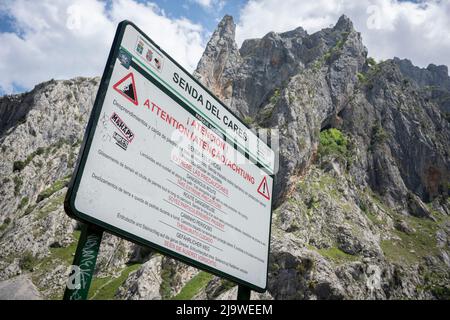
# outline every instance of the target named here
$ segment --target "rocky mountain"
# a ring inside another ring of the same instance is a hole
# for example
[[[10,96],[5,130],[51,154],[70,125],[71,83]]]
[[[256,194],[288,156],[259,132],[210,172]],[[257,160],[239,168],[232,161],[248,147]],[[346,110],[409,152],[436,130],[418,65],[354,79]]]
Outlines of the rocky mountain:
[[[235,26],[232,18],[226,15],[212,36],[194,74],[255,130],[269,129],[279,135],[279,168],[275,181],[268,291],[264,294],[252,294],[254,299],[448,299],[450,295],[450,199],[450,119],[449,114],[450,80],[447,67],[431,65],[425,69],[417,68],[409,61],[396,58],[378,63],[368,56],[361,37],[347,17],[342,16],[334,27],[311,34],[300,28],[284,33],[269,33],[261,39],[248,39],[239,48],[235,41]],[[82,137],[99,82],[98,78],[77,78],[65,81],[50,81],[36,86],[31,92],[0,98],[0,247],[0,292],[15,287],[22,298],[28,291],[30,298],[60,298],[79,235],[80,225],[65,215],[62,204],[67,183],[73,170]],[[92,299],[223,299],[236,297],[236,285],[111,235],[105,234],[90,295]]]

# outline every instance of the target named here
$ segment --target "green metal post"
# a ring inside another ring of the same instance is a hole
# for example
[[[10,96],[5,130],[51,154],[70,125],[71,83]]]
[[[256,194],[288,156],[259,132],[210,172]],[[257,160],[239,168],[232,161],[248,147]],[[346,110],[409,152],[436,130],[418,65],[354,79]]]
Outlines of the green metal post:
[[[242,285],[238,285],[237,301],[238,300],[250,300],[251,293],[251,289],[247,287]]]
[[[89,289],[95,268],[97,258],[103,233],[103,230],[90,224],[84,224],[82,228],[80,237],[76,251],[71,272],[68,278],[63,300],[87,300]]]

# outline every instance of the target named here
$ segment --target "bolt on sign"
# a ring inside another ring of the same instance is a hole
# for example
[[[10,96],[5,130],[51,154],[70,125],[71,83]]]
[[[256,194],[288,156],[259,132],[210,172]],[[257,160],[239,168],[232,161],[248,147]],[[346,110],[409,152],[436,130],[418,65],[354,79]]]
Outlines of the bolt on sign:
[[[101,227],[117,235],[143,245],[149,246],[172,257],[260,292],[266,289],[271,221],[271,201],[274,167],[274,152],[212,94],[131,22],[125,21],[119,24],[86,132],[80,158],[69,188],[65,203],[66,210],[70,216]]]

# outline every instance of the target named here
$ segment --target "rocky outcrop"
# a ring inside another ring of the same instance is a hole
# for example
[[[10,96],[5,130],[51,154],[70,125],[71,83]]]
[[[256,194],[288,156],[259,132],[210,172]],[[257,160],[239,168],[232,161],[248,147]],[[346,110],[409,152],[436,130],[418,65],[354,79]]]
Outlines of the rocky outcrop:
[[[422,95],[428,99],[433,100],[441,109],[449,120],[450,108],[450,79],[447,66],[443,65],[438,66],[431,64],[426,68],[421,68],[414,66],[410,60],[404,59],[394,58],[393,61],[399,68],[403,76],[414,85],[420,88],[422,92]]]
[[[232,96],[232,87],[229,86],[230,82],[236,75],[228,73],[234,71],[233,66],[237,65],[241,63],[241,59],[237,45],[235,42],[235,26],[231,16],[225,16],[220,23],[219,26],[212,36],[194,74],[198,79],[202,81],[204,85],[216,94],[224,103],[228,105]],[[238,111],[236,108],[234,111]]]
[[[331,123],[351,96],[357,82],[356,73],[362,70],[366,59],[367,51],[362,43],[360,34],[353,29],[353,25],[347,17],[342,16],[334,28],[325,29],[310,36],[301,27],[292,31],[279,34],[272,32],[261,39],[245,40],[239,53],[235,50],[234,37],[234,28],[229,26],[231,22],[229,17],[224,18],[214,35],[224,34],[227,41],[224,47],[213,35],[195,73],[204,84],[222,83],[222,88],[226,85],[230,94],[230,107],[241,115],[263,127],[278,129],[283,148],[280,153],[280,161],[274,193],[278,195],[288,190],[292,177],[301,174],[311,161],[317,148],[318,138],[317,131]],[[226,51],[220,64],[230,66],[219,75],[211,71],[217,65],[211,62],[211,52]],[[212,86],[213,92],[221,96],[221,92]]]
[[[324,29],[311,35],[301,28],[282,33],[271,32],[262,38],[245,40],[240,49],[235,42],[235,27],[232,17],[226,16],[213,34],[194,74],[202,82],[254,129],[278,132],[279,140],[278,149],[279,169],[276,174],[273,204],[273,219],[268,288],[265,294],[252,294],[253,299],[448,299],[450,272],[450,205],[449,194],[450,168],[450,129],[446,97],[450,96],[447,68],[431,65],[426,69],[415,68],[410,61],[395,59],[377,63],[368,56],[360,35],[347,17],[342,16],[334,27]],[[61,297],[80,231],[80,225],[65,215],[62,204],[67,184],[74,167],[99,80],[95,78],[77,78],[64,81],[51,81],[38,85],[30,93],[0,98],[0,278],[0,295],[20,276],[23,289],[35,286],[39,297],[57,299]],[[238,288],[232,283],[213,276],[106,233],[102,241],[91,297],[95,299],[164,299],[186,295],[185,288],[189,287],[190,299],[234,299]]]
[[[343,15],[334,27],[309,35],[301,28],[281,34],[271,32],[262,38],[245,41],[239,51],[241,62],[224,71],[231,96],[230,104],[255,128],[277,129],[279,137],[279,170],[276,176],[274,229],[269,286],[270,296],[280,299],[402,298],[429,298],[438,296],[435,291],[446,291],[444,283],[449,276],[445,263],[448,248],[432,252],[421,251],[418,239],[431,237],[429,245],[435,247],[436,233],[448,229],[449,133],[449,125],[441,103],[422,90],[423,86],[440,84],[440,90],[450,93],[445,84],[449,76],[445,68],[430,66],[426,71],[415,67],[412,73],[396,59],[377,64],[367,53],[360,36],[348,18]],[[205,83],[212,83],[221,77],[208,72],[207,60],[201,59],[197,72]],[[425,284],[422,268],[438,282]],[[329,138],[335,134],[326,135],[331,127],[344,137]],[[211,40],[205,52],[211,47],[217,51],[220,44]],[[426,263],[431,255],[440,256],[435,264]],[[408,259],[395,259],[394,255],[406,255]],[[334,149],[326,144],[342,144]],[[428,287],[428,291],[418,291],[418,287]]]
[[[0,282],[0,300],[42,300],[42,296],[36,287],[32,282],[27,276],[19,276],[14,278]]]
[[[117,298],[122,299],[137,300],[141,299],[150,300],[160,300],[162,297],[160,291],[160,287],[162,283],[161,268],[162,256],[155,256],[148,261],[137,271],[128,277],[127,281],[118,289]]]
[[[430,64],[427,68],[421,68],[414,66],[410,60],[406,59],[400,59],[396,57],[392,61],[397,64],[403,76],[414,82],[416,84],[421,87],[430,86],[435,86],[440,88],[444,90],[450,91],[450,79],[447,66],[443,65],[438,66],[434,64]]]

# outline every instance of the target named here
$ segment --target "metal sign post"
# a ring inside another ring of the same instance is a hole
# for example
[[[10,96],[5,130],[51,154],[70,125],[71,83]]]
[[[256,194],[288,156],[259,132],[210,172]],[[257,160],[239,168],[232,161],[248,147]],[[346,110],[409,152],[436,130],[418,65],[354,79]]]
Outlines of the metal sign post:
[[[241,300],[243,301],[250,300],[251,294],[251,289],[247,287],[242,285],[238,285],[237,300]]]
[[[72,267],[71,274],[69,275],[63,300],[87,300],[89,289],[94,272],[97,258],[103,233],[103,230],[91,224],[84,224],[81,233],[74,259]]]

